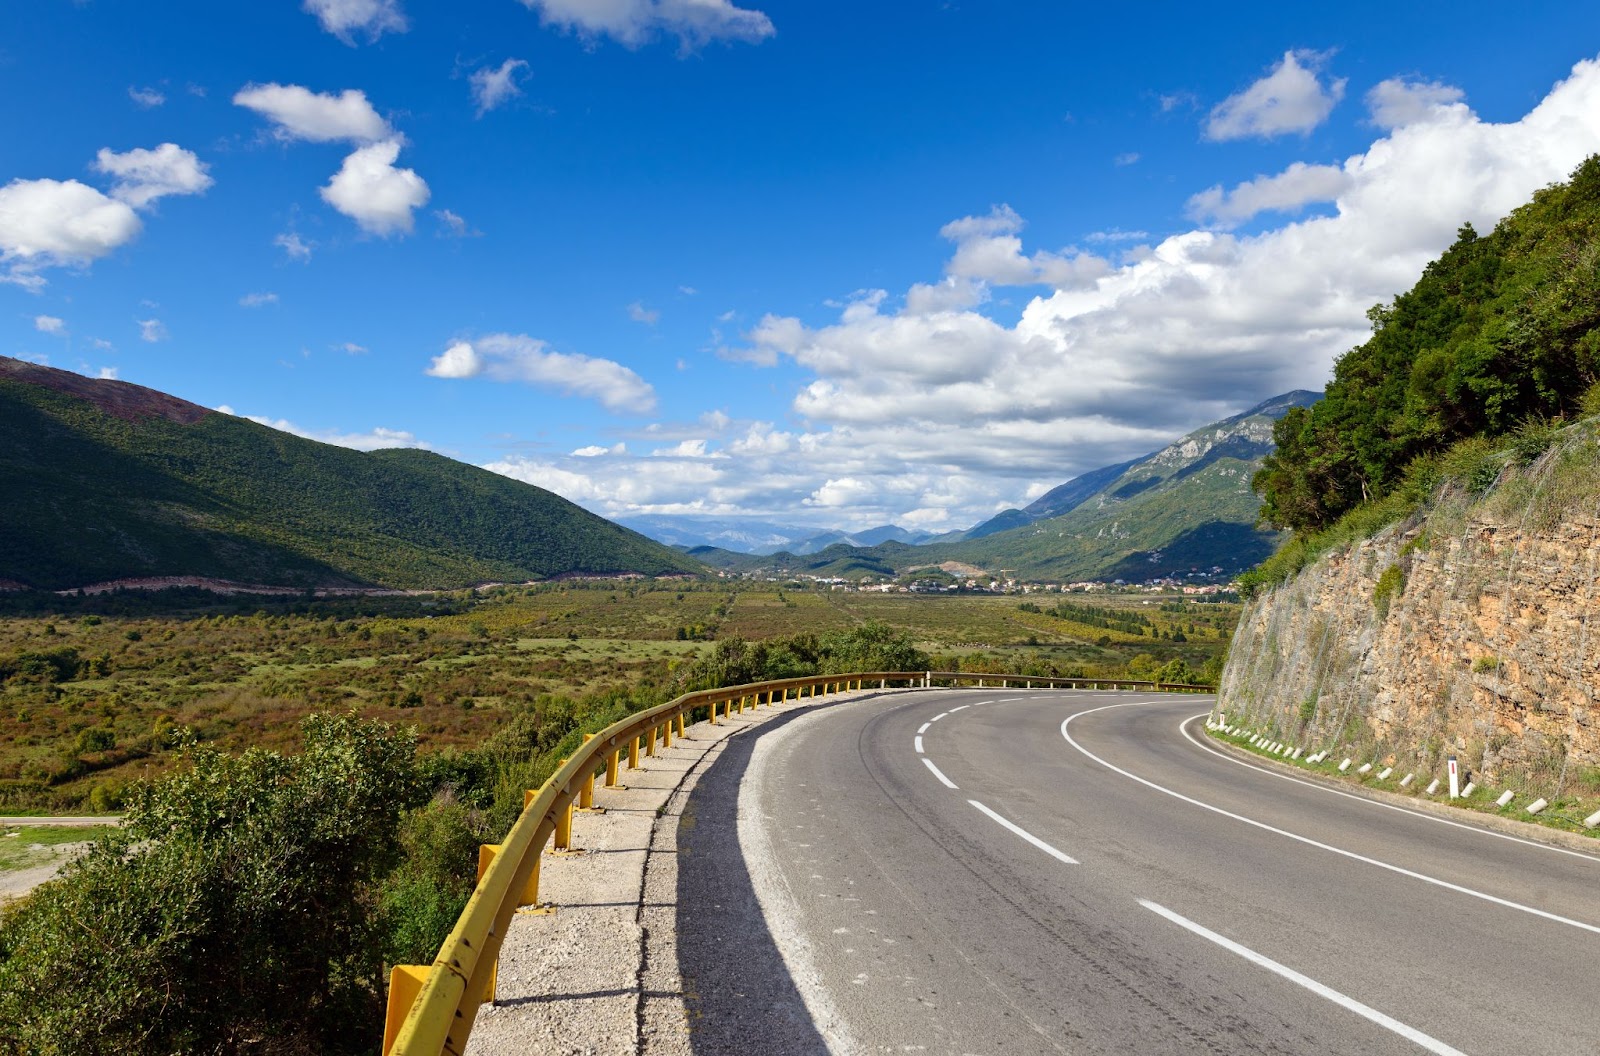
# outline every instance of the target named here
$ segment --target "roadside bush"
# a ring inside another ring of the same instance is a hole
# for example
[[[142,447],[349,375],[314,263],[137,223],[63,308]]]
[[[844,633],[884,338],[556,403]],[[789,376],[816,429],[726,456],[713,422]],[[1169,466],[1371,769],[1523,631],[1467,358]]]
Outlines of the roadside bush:
[[[256,749],[234,757],[204,747],[190,747],[186,767],[161,780],[129,789],[125,825],[5,914],[0,931],[0,1049],[31,1054],[216,1052],[303,1053],[368,1051],[381,1022],[384,942],[378,905],[379,882],[399,860],[399,814],[415,793],[414,734],[352,716],[314,715],[303,722],[304,751],[291,757]]]

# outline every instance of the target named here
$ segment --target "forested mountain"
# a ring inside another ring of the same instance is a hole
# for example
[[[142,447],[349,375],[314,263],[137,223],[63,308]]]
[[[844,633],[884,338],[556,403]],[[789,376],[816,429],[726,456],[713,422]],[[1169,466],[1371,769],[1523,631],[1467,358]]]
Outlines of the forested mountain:
[[[694,560],[590,513],[551,493],[426,451],[396,449],[364,453],[307,440],[125,382],[93,379],[0,356],[0,578],[39,588],[64,589],[120,578],[191,575],[270,585],[448,588],[489,581],[520,581],[569,573],[668,573],[701,570]]]
[[[1463,225],[1456,243],[1431,265],[1411,290],[1370,311],[1373,337],[1339,359],[1322,403],[1287,414],[1274,430],[1277,448],[1256,479],[1265,517],[1285,528],[1320,530],[1362,503],[1383,499],[1412,477],[1426,490],[1434,456],[1462,440],[1500,436],[1531,420],[1572,415],[1600,376],[1600,158],[1591,157],[1578,167],[1570,181],[1543,189],[1484,236]]]

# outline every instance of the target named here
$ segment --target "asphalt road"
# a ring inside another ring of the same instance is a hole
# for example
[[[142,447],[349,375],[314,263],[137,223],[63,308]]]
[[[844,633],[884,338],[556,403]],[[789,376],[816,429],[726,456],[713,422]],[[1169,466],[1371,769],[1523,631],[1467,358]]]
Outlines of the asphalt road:
[[[945,689],[816,709],[742,739],[704,777],[680,835],[678,957],[690,998],[692,1048],[699,1053],[767,1052],[1088,1053],[1600,1053],[1600,859],[1382,806],[1246,765],[1206,744],[1202,720],[1211,698]]]

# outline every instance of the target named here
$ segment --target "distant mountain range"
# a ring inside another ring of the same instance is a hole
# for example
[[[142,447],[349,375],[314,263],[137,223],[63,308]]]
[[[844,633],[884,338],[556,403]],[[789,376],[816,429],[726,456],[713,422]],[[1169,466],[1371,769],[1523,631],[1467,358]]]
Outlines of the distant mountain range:
[[[688,556],[605,520],[548,491],[422,450],[382,450],[364,453],[307,440],[126,382],[96,379],[0,356],[0,580],[39,588],[66,589],[119,579],[191,576],[273,586],[448,588],[576,574],[699,572],[704,566]]]
[[[659,542],[688,551],[702,547],[711,547],[748,555],[770,555],[785,551],[797,555],[810,555],[836,544],[859,547],[868,547],[890,541],[917,543],[933,538],[933,534],[889,525],[853,532],[740,518],[717,518],[686,515],[641,515],[617,519],[619,523]]]
[[[1282,541],[1279,533],[1256,527],[1260,501],[1250,487],[1250,479],[1273,448],[1272,425],[1292,407],[1311,405],[1322,395],[1299,389],[1267,400],[1244,412],[1202,428],[1147,456],[1088,472],[1046,493],[1026,508],[1007,510],[971,529],[912,545],[896,539],[868,547],[836,542],[808,555],[790,550],[757,557],[707,547],[691,549],[689,554],[715,567],[845,577],[890,577],[949,563],[1047,581],[1110,580],[1142,581],[1168,576],[1233,575],[1262,561]]]

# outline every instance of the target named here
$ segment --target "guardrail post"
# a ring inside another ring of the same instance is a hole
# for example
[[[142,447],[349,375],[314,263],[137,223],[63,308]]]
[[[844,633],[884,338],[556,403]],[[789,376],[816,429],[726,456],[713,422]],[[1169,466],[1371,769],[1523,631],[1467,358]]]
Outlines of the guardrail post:
[[[662,727],[662,743],[664,748],[670,748],[673,734],[672,727],[673,724],[670,716]]]
[[[716,700],[711,700],[709,708],[709,715],[708,722],[711,726],[716,724],[717,702]]]
[[[639,753],[640,751],[640,737],[637,734],[630,739],[628,750],[628,767],[630,770],[638,768]]]
[[[685,720],[685,712],[679,711],[676,716],[677,728],[678,737],[686,737]]]
[[[657,727],[651,727],[647,734],[646,749],[646,755],[654,758],[657,738]]]
[[[570,846],[573,811],[573,804],[569,801],[565,807],[558,811],[554,839],[554,850],[563,852],[571,850]]]
[[[385,1024],[381,1056],[389,1056],[400,1029],[431,971],[431,966],[409,965],[394,965],[391,970],[390,981],[387,995]]]
[[[605,783],[606,787],[616,787],[620,761],[620,750],[614,749],[607,755],[606,776]]]

